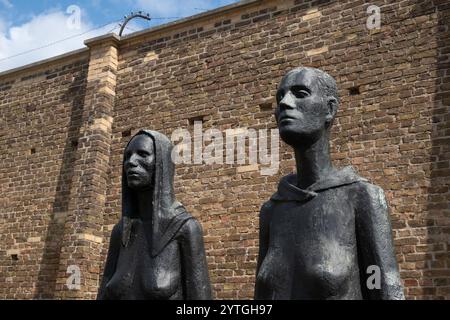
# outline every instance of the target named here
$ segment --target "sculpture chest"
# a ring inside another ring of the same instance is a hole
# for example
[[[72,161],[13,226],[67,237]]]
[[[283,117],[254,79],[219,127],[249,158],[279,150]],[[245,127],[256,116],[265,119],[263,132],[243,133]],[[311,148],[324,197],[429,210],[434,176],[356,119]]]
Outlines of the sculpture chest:
[[[355,207],[351,187],[343,186],[337,188],[333,188],[319,192],[317,196],[303,202],[290,201],[286,202],[274,202],[273,212],[270,216],[268,249],[258,274],[257,281],[269,288],[272,296],[268,299],[292,299],[315,298],[319,299],[336,298],[344,298],[349,294],[358,296],[358,292],[349,292],[355,283],[359,283],[359,273],[357,259],[355,224]]]
[[[115,296],[119,296],[123,299],[175,299],[182,295],[181,278],[181,267],[179,246],[176,240],[170,242],[159,255],[152,257],[148,240],[141,225],[132,235],[130,243],[127,247],[121,247],[117,264],[116,271],[107,285],[107,290]]]

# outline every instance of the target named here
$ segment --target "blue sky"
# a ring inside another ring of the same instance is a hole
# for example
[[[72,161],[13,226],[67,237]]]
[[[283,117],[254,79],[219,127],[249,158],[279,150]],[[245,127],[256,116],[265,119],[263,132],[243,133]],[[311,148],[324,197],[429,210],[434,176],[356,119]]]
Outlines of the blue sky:
[[[223,6],[239,1],[237,0],[129,0],[107,0],[77,1],[69,0],[59,1],[41,0],[37,1],[15,0],[0,0],[0,72],[54,56],[73,50],[84,47],[83,40],[110,32],[119,32],[119,24],[123,17],[131,12],[142,11],[151,15],[152,20],[135,19],[128,24],[124,34],[130,33]],[[38,50],[31,50],[40,47],[45,47]],[[59,41],[67,38],[71,39]]]

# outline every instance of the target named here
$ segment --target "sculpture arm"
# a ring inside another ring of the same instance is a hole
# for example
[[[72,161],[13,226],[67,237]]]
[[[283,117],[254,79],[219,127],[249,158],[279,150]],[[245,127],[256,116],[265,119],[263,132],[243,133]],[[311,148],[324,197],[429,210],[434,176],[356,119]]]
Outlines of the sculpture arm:
[[[404,295],[395,254],[388,208],[383,190],[379,187],[368,183],[363,183],[363,187],[359,196],[358,208],[356,214],[356,230],[359,262],[359,266],[361,277],[361,289],[365,299],[399,300],[404,299]],[[375,278],[379,275],[379,283]]]
[[[269,218],[270,206],[269,201],[262,206],[259,217],[259,249],[257,261],[256,275],[257,277],[262,263],[263,262],[267,252],[269,243]],[[259,299],[260,295],[259,289],[257,280],[255,282],[255,299]]]
[[[114,274],[120,250],[121,232],[119,224],[116,224],[113,229],[111,235],[109,247],[101,284],[98,291],[97,300],[103,300],[107,299],[105,289],[107,284]]]
[[[182,226],[181,231],[183,235],[181,239],[181,250],[182,266],[183,270],[182,274],[183,278],[183,286],[185,293],[185,299],[190,300],[212,300],[211,288],[209,278],[208,269],[204,245],[202,228],[199,222],[195,219],[190,219]]]

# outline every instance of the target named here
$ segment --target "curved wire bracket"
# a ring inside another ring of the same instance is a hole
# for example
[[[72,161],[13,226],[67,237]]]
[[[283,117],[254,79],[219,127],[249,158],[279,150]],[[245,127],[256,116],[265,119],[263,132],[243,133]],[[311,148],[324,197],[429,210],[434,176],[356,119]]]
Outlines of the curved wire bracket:
[[[136,13],[130,12],[132,13],[124,17],[125,21],[121,24],[118,24],[122,27],[121,28],[119,32],[119,36],[122,36],[123,31],[129,21],[135,18],[142,18],[149,21],[151,20],[150,16],[147,12],[147,14],[143,14],[142,11],[140,11]]]

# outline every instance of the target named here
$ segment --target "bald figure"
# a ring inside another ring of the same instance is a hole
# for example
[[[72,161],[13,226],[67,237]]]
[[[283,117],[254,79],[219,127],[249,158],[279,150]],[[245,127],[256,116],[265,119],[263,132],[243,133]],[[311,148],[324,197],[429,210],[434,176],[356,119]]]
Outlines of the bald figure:
[[[330,130],[339,105],[336,83],[332,77],[323,71],[312,68],[297,68],[287,73],[282,79],[277,92],[277,107],[275,114],[281,138],[294,149],[297,172],[282,178],[275,193],[263,206],[260,213],[260,243],[254,299],[404,299],[403,291],[394,252],[388,209],[383,190],[360,176],[350,167],[335,169],[331,162],[329,151]]]

